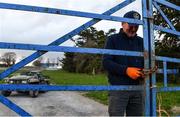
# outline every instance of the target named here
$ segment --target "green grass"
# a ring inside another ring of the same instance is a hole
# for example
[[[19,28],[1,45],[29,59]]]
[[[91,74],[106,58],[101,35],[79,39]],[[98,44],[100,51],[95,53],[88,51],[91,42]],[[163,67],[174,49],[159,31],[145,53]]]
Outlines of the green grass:
[[[52,83],[64,85],[107,85],[108,83],[105,75],[91,75],[83,74],[69,73],[62,71],[44,71],[42,72],[44,75],[48,75],[51,79]]]
[[[108,91],[91,91],[93,92],[88,92],[82,95],[88,97],[97,101],[103,104],[108,105]]]
[[[180,113],[173,114],[170,110],[175,106],[180,107],[180,92],[159,92],[161,93],[157,93],[157,106],[160,102],[161,104],[162,109],[164,109],[170,114],[175,116],[180,115]],[[168,84],[169,87],[178,86],[180,85],[171,84]],[[159,87],[163,87],[163,84],[161,83],[157,83],[158,88]],[[161,97],[159,101],[158,97]]]
[[[180,107],[180,92],[163,92],[159,93],[156,95],[161,96],[162,100],[161,104],[161,108],[164,109],[170,114],[175,116],[176,115],[180,115],[180,113],[173,114],[171,111],[172,107],[176,106],[179,107]],[[161,100],[159,102],[157,98],[157,102],[158,104]]]
[[[54,84],[61,85],[107,85],[108,83],[106,76],[107,75],[101,74],[103,75],[92,75],[82,74],[72,73],[68,73],[64,71],[43,71],[43,74],[48,75],[51,79],[51,80]],[[166,110],[167,111],[172,115],[176,115],[171,113],[170,109],[175,106],[180,106],[180,92],[160,92],[162,93],[158,93],[158,95],[161,95],[162,99],[161,108]],[[108,92],[106,91],[89,91],[91,92],[87,92],[83,93],[83,95],[93,99],[97,101],[106,105],[108,104]],[[163,85],[160,83],[158,83],[158,87]],[[170,84],[170,86],[175,86],[172,84]],[[179,112],[178,114],[180,114]]]

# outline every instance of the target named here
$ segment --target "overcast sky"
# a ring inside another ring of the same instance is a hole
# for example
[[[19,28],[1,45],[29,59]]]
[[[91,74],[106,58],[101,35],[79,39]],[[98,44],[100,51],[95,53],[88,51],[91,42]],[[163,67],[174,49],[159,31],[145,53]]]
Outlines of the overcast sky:
[[[62,36],[92,19],[86,18],[75,17],[69,16],[59,15],[39,13],[21,11],[13,10],[8,10],[0,9],[0,42],[14,42],[21,43],[38,44],[42,44],[46,45],[57,39]],[[28,5],[48,7],[61,9],[81,11],[96,13],[100,14],[118,4],[124,1],[122,0],[0,0],[0,2],[7,3],[23,4]],[[112,28],[114,28],[118,31],[121,26],[121,22],[106,21],[102,21],[94,25],[98,30],[102,30],[107,31]],[[128,11],[133,10],[137,11],[141,14],[142,10],[141,5],[141,0],[136,0],[136,1],[124,8],[113,14],[115,16],[122,16]],[[32,51],[9,50],[7,51],[13,51],[17,53],[19,59],[24,58],[34,52]],[[49,52],[42,57],[44,58],[52,58],[52,59],[63,56],[63,53]],[[73,43],[69,41],[66,42],[61,45],[68,46],[73,46]],[[142,28],[141,26],[139,31],[137,35],[142,36]],[[6,50],[0,50],[0,55],[2,55]]]

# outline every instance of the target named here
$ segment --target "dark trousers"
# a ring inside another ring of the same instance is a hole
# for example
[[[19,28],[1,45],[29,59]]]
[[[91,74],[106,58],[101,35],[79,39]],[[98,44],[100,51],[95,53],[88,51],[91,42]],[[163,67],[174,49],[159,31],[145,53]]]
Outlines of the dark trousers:
[[[143,92],[139,91],[110,91],[109,94],[109,116],[125,116],[123,115],[130,116],[143,116],[144,100],[143,96]]]

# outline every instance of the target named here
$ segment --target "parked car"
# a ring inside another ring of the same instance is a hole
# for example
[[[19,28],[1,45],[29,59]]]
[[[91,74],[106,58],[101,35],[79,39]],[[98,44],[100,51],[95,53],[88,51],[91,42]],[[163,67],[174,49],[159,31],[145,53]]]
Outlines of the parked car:
[[[30,71],[32,72],[28,72],[22,73],[19,75],[14,76],[9,78],[10,77],[6,78],[5,79],[5,83],[8,84],[45,84],[49,85],[50,84],[50,80],[48,76],[45,76],[40,73],[41,72],[34,71]],[[16,92],[23,93],[30,93],[28,94],[32,97],[37,97],[39,95],[40,91],[36,90],[38,91],[18,91]],[[2,91],[2,93],[1,91],[2,95],[6,96],[10,96],[12,92],[13,91]],[[41,91],[42,93],[46,91]]]

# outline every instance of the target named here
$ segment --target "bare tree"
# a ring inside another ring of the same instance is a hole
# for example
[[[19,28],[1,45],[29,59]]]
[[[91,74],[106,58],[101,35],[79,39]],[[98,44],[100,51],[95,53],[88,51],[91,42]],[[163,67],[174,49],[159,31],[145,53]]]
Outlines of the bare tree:
[[[15,64],[16,60],[16,56],[15,52],[7,52],[3,54],[1,58],[1,60],[5,65],[6,63],[7,68],[8,67]]]

